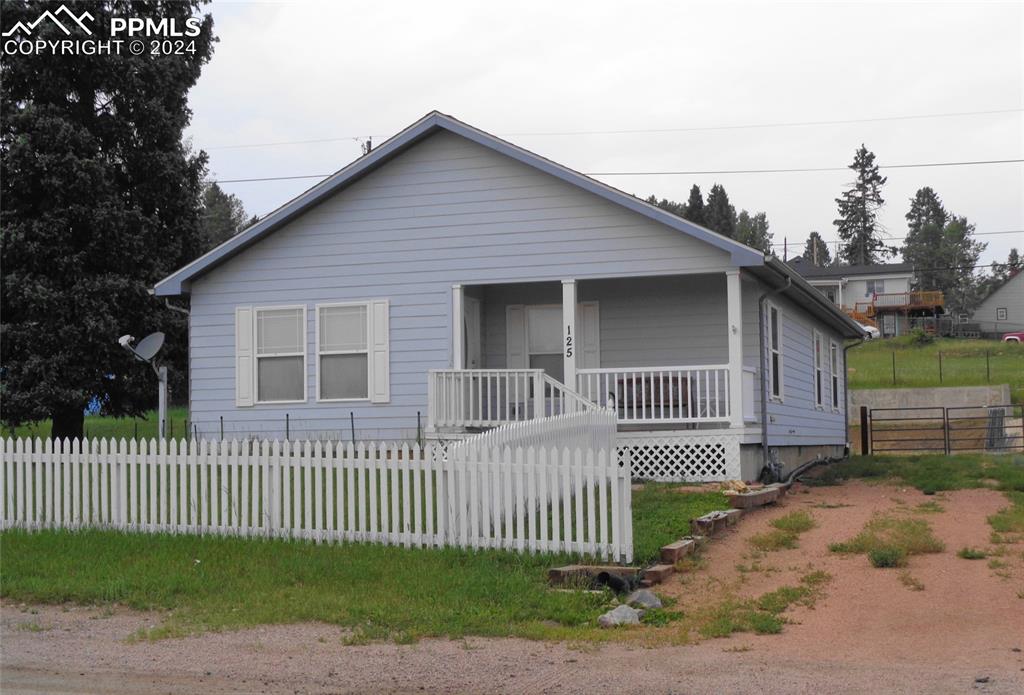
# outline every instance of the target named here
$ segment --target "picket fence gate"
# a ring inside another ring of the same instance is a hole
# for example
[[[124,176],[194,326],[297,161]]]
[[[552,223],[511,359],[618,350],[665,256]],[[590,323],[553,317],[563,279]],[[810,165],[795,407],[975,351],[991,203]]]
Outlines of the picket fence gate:
[[[627,562],[632,560],[631,491],[629,469],[618,464],[613,450],[494,446],[465,441],[451,456],[443,444],[416,446],[370,443],[143,440],[1,440],[0,445],[0,525],[31,530],[103,528],[135,532],[297,538],[318,542],[370,542],[419,547],[499,548],[524,552],[565,552]]]

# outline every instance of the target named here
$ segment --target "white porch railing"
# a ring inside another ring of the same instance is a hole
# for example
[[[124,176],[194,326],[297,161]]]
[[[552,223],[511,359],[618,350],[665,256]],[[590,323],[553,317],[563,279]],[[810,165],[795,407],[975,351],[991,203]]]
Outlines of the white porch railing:
[[[492,369],[462,370],[430,370],[428,378],[428,423],[431,428],[456,427],[488,427],[595,409],[595,405],[539,369]]]
[[[729,369],[727,365],[709,365],[707,366],[580,369],[577,376],[578,392],[584,399],[616,411],[620,424],[693,423],[726,422],[730,417],[729,382]]]

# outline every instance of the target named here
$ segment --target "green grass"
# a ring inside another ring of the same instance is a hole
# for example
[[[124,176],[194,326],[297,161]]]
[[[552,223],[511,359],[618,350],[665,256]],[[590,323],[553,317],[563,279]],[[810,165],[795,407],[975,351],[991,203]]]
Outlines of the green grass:
[[[807,511],[795,511],[771,521],[772,529],[768,531],[751,536],[748,541],[755,549],[768,552],[784,549],[791,549],[797,547],[798,535],[812,528],[815,524],[813,517]]]
[[[27,533],[7,530],[2,535],[2,595],[9,599],[49,603],[123,604],[136,609],[171,611],[164,624],[145,637],[169,636],[199,631],[314,620],[342,625],[378,638],[413,639],[429,636],[571,636],[574,629],[592,625],[609,597],[585,592],[555,592],[545,589],[546,569],[569,559],[492,551],[429,550],[355,544],[335,546],[295,542],[183,536],[127,534],[101,531]]]
[[[775,634],[782,631],[785,620],[780,616],[794,605],[812,606],[822,592],[822,587],[832,578],[826,572],[816,571],[803,576],[798,586],[784,586],[751,600],[726,600],[715,606],[699,621],[697,632],[706,638],[725,637],[737,632],[753,632],[757,634]]]
[[[944,550],[944,544],[935,537],[929,524],[923,519],[884,514],[880,514],[873,517],[859,534],[848,541],[830,544],[829,549],[834,552],[848,554],[868,554],[872,564],[877,567],[902,566],[906,556],[928,553],[936,553]]]
[[[985,559],[988,555],[985,551],[971,547],[963,547],[957,552],[957,556],[963,559],[972,560],[976,560]]]
[[[690,520],[712,511],[730,508],[728,498],[719,492],[699,493],[684,493],[676,492],[677,485],[650,483],[632,494],[633,513],[634,555],[637,564],[649,563],[658,557],[662,546],[680,539],[690,533]]]
[[[996,533],[1003,534],[1024,534],[1024,492],[1018,491],[1012,491],[1006,493],[1012,505],[987,518],[988,522]]]
[[[941,338],[925,345],[917,345],[910,336],[870,341],[849,350],[849,388],[854,389],[873,389],[901,387],[968,386],[992,384],[1009,384],[1013,403],[1024,403],[1024,345],[990,340],[977,340]],[[896,359],[896,382],[894,386],[892,361],[894,351]],[[942,381],[939,380],[939,356],[942,352]],[[988,354],[988,368],[986,368],[986,350]]]
[[[158,434],[157,413],[150,410],[145,416],[134,418],[118,418],[107,416],[85,416],[84,435],[91,438],[102,438],[131,439],[137,434],[139,438],[156,438]],[[13,428],[3,427],[0,434],[7,437],[49,438],[51,430],[51,421],[45,420]],[[169,434],[179,438],[185,436],[185,424],[188,418],[187,407],[173,407],[168,409]]]
[[[388,639],[401,643],[432,636],[457,638],[470,635],[558,639],[602,640],[611,638],[596,627],[596,617],[610,607],[609,593],[551,591],[546,584],[547,569],[579,560],[575,557],[448,549],[412,549],[366,544],[318,545],[297,541],[131,534],[108,531],[49,531],[34,533],[12,530],[0,532],[0,596],[13,600],[44,603],[121,604],[137,609],[167,611],[165,622],[134,637],[149,639],[266,624],[321,621],[350,628],[349,643]],[[717,493],[678,493],[668,485],[650,484],[633,495],[635,549],[639,564],[657,556],[659,547],[688,533],[689,519],[726,506],[726,497]],[[644,623],[658,631],[679,621],[680,615],[655,613]],[[671,629],[685,635],[693,628],[687,623]]]
[[[826,484],[848,479],[894,479],[927,493],[949,490],[991,487],[1005,491],[1024,491],[1024,455],[1004,455],[964,454],[949,456],[939,454],[918,456],[877,456],[857,457],[828,467],[816,481]]]

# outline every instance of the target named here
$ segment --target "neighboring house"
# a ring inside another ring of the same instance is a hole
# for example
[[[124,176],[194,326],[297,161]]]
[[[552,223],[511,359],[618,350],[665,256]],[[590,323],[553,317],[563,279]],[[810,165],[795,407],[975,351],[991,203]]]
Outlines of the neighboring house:
[[[997,337],[1002,333],[1024,331],[1024,272],[1018,272],[991,293],[977,308],[971,317],[971,323],[975,324],[980,333]]]
[[[861,329],[784,263],[438,112],[432,112],[358,160],[155,286],[157,296],[190,295],[190,416],[201,436],[268,436],[306,438],[413,440],[419,436],[452,438],[510,421],[604,405],[619,412],[622,447],[632,455],[634,470],[647,477],[756,478],[767,456],[765,440],[788,468],[820,455],[841,455],[846,442],[844,339],[862,336]]]
[[[787,261],[807,282],[818,289],[832,302],[861,323],[877,326],[883,336],[903,335],[910,330],[912,317],[934,317],[944,313],[944,299],[942,291],[912,291],[915,275],[912,264],[877,264],[858,266],[816,266],[800,257]]]

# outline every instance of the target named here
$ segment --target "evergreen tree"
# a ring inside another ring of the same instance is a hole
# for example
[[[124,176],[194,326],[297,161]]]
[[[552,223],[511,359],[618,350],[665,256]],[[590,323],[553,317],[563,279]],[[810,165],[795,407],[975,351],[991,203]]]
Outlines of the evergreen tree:
[[[203,205],[200,228],[204,249],[204,253],[227,240],[249,225],[243,204],[235,195],[224,192],[217,183],[209,183],[203,193]]]
[[[694,184],[691,188],[683,216],[689,221],[702,226],[706,226],[706,219],[704,202],[701,191],[698,185]]]
[[[884,201],[881,195],[881,188],[886,182],[886,177],[881,176],[873,154],[862,144],[849,168],[857,173],[857,180],[836,200],[839,216],[834,222],[842,245],[839,256],[852,265],[865,265],[879,262],[894,254],[896,250],[886,246],[881,237],[883,230],[877,219],[877,214]]]
[[[736,215],[734,207],[730,204],[728,196],[723,186],[717,183],[712,186],[708,196],[707,203],[703,210],[704,216],[703,226],[729,238],[735,238],[735,225]]]
[[[802,256],[805,261],[819,267],[823,267],[831,265],[832,261],[831,255],[826,243],[817,231],[812,231],[809,236]]]
[[[680,217],[685,217],[686,213],[686,205],[675,201],[663,198],[659,200],[656,196],[652,195],[647,198],[645,202],[655,206]]]
[[[923,290],[940,290],[944,292],[946,311],[950,313],[970,313],[980,300],[984,285],[976,270],[978,259],[987,245],[973,239],[974,227],[965,217],[950,215],[938,244],[939,251],[930,262],[934,264],[925,268],[915,269],[917,274],[925,274],[933,279],[933,286],[920,285]]]
[[[61,55],[58,51],[8,52],[0,63],[0,250],[4,263],[0,287],[3,342],[0,346],[0,395],[7,426],[52,417],[54,437],[81,437],[84,407],[98,396],[104,412],[114,415],[134,414],[153,407],[156,389],[152,373],[127,355],[116,341],[121,334],[143,336],[156,329],[168,332],[169,343],[163,359],[184,361],[185,320],[147,294],[155,282],[200,253],[199,213],[206,154],[190,152],[181,138],[191,118],[186,96],[213,52],[213,21],[207,14],[194,41],[195,53],[135,56],[127,51],[112,55]],[[112,15],[174,21],[179,27],[203,5],[203,1],[134,3],[95,0],[75,4],[75,11],[89,10],[95,27],[109,27]],[[45,2],[4,2],[4,26],[33,21],[50,6]],[[38,24],[32,40],[63,40],[67,36],[52,22]]]
[[[908,233],[902,251],[904,261],[913,264],[916,270],[914,289],[939,289],[942,280],[938,272],[930,269],[946,264],[947,249],[943,241],[948,215],[935,191],[928,186],[918,190],[911,202],[911,206],[906,216],[908,223]]]
[[[752,216],[745,210],[742,210],[737,217],[735,223],[735,239],[766,254],[771,254],[771,248],[773,235],[769,231],[769,225],[765,212],[759,212]]]

